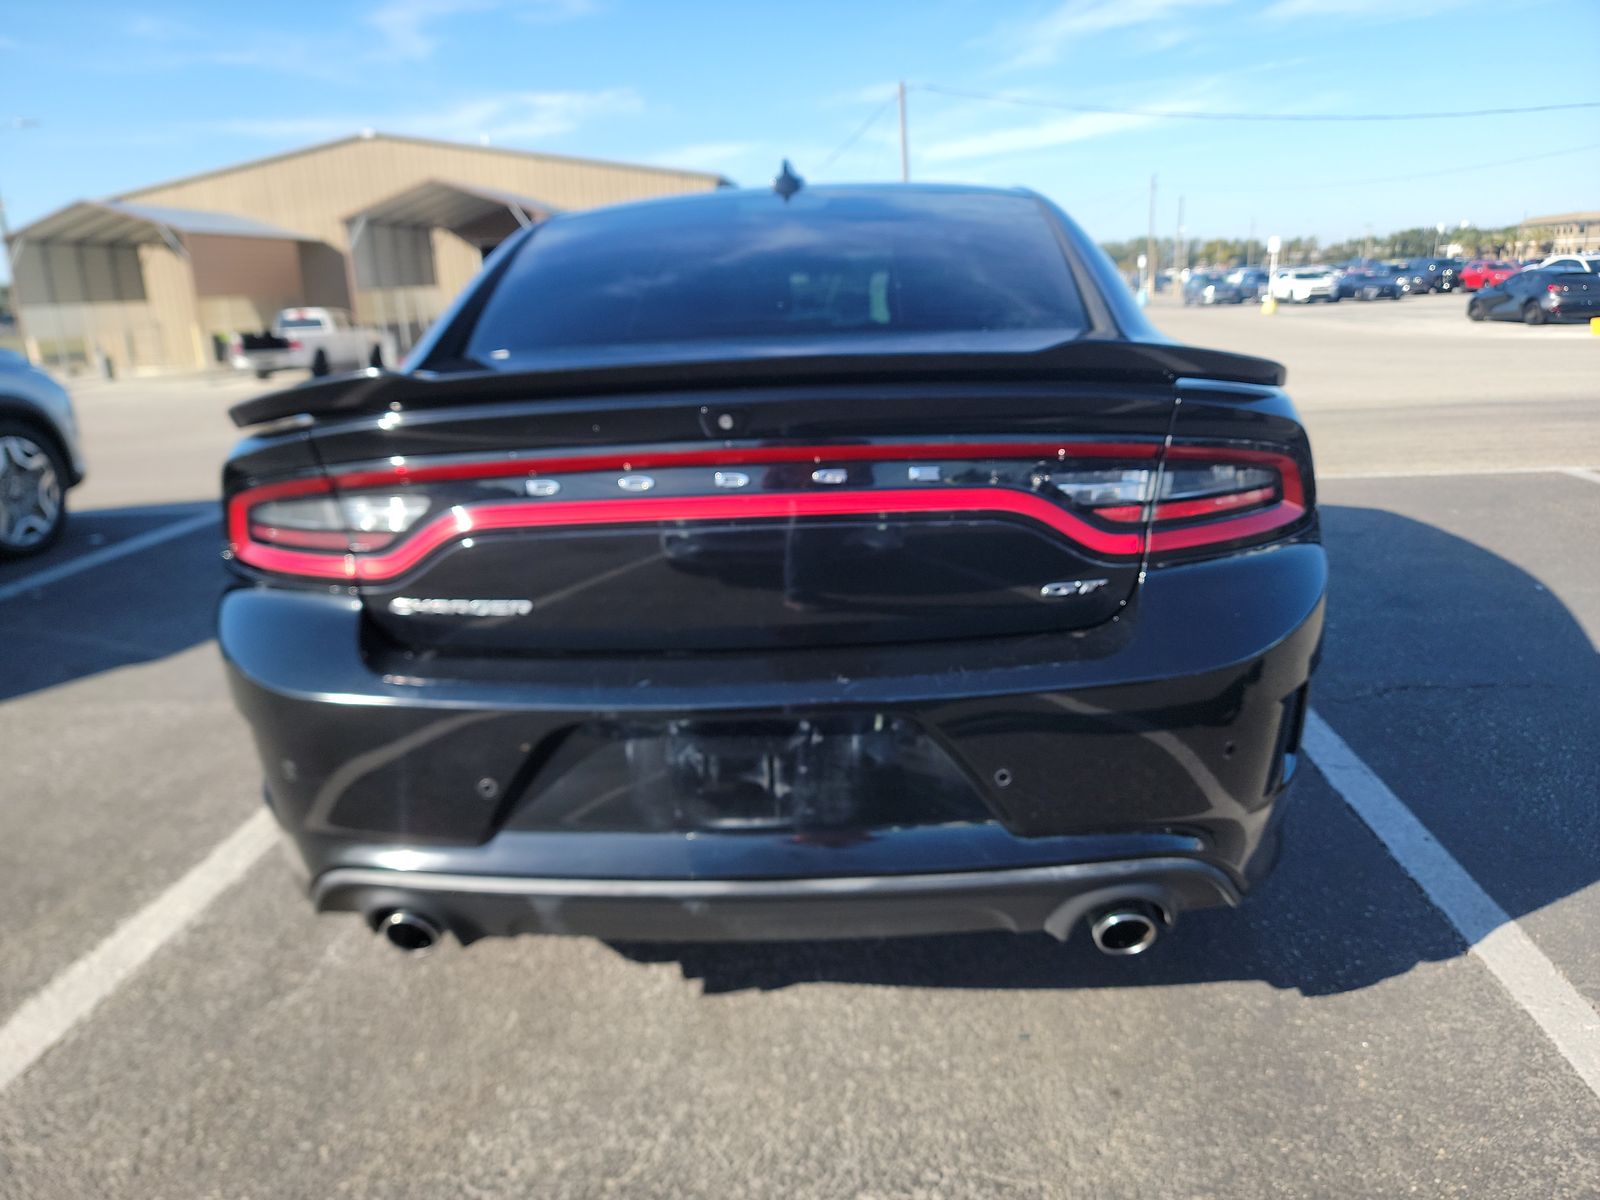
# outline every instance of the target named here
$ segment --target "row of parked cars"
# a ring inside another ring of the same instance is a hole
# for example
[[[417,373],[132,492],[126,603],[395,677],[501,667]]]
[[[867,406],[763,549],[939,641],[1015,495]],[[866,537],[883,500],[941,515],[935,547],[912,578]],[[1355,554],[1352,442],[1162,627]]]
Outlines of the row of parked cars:
[[[1227,271],[1201,270],[1190,272],[1182,287],[1185,305],[1241,304],[1270,296],[1280,303],[1311,303],[1317,301],[1400,299],[1403,295],[1462,291],[1480,293],[1467,308],[1470,319],[1521,319],[1531,323],[1589,315],[1587,298],[1600,277],[1600,257],[1562,255],[1526,264],[1502,260],[1414,259],[1397,262],[1357,259],[1338,266],[1318,265],[1284,268],[1272,274],[1260,267],[1248,266]]]

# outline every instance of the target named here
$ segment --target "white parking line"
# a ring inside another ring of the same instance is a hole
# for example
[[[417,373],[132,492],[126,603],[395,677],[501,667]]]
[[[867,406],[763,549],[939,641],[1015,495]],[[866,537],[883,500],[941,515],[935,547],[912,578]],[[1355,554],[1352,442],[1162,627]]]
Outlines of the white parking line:
[[[1600,1097],[1600,1016],[1514,921],[1431,834],[1394,793],[1314,711],[1307,714],[1303,745],[1320,771],[1467,942],[1471,954],[1479,959],[1537,1024],[1590,1089]]]
[[[40,589],[79,572],[93,568],[198,530],[208,525],[218,526],[220,518],[214,513],[208,511],[145,532],[50,567],[29,574],[13,582],[0,587],[0,602]]]
[[[1469,952],[1483,963],[1542,1030],[1593,1093],[1600,1097],[1600,1017],[1520,928],[1315,711],[1308,712],[1302,744],[1327,781],[1367,825],[1469,945]],[[266,809],[252,815],[199,863],[21,1005],[0,1029],[0,1093],[16,1080],[223,893],[241,879],[275,841],[275,826]]]
[[[275,840],[275,825],[267,810],[261,808],[195,866],[144,907],[127,918],[93,950],[57,974],[46,986],[25,1001],[0,1028],[0,1093],[9,1086],[222,893],[243,877]]]
[[[1564,473],[1590,482],[1600,484],[1600,471],[1578,467],[1564,468]]]

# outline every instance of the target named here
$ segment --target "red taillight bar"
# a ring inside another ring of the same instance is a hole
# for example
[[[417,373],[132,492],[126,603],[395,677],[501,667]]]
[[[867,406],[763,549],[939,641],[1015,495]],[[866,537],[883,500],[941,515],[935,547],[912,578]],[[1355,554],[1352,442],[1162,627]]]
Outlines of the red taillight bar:
[[[988,513],[1018,516],[1044,524],[1091,550],[1117,557],[1133,557],[1143,552],[1143,532],[1116,532],[1099,529],[1043,497],[1011,489],[981,488],[795,493],[481,504],[449,511],[422,526],[403,543],[387,553],[335,556],[300,553],[250,542],[235,551],[243,561],[262,568],[296,574],[374,582],[393,578],[411,569],[441,547],[474,533],[498,530],[716,520],[778,520],[798,517],[909,514],[978,515]]]
[[[310,547],[340,548],[334,542],[273,531],[264,538],[252,536],[250,509],[268,500],[427,482],[682,466],[974,458],[1155,458],[1161,447],[1148,443],[1069,443],[1055,441],[731,448],[498,460],[391,468],[288,481],[242,490],[228,501],[228,531],[232,551],[239,560],[265,570],[312,577],[374,582],[399,576],[438,549],[473,532],[522,528],[710,520],[769,520],[808,516],[998,513],[1037,521],[1092,551],[1114,557],[1135,556],[1145,549],[1144,531],[1107,531],[1040,495],[1008,488],[956,487],[496,503],[455,508],[420,527],[390,551],[374,538],[347,554],[315,553]],[[1277,452],[1185,445],[1168,447],[1169,458],[1268,465],[1278,472],[1283,498],[1276,504],[1239,516],[1151,533],[1150,550],[1177,550],[1253,537],[1298,521],[1306,511],[1303,482],[1293,458]],[[1192,518],[1271,499],[1272,488],[1157,505],[1156,520]],[[1120,519],[1108,508],[1097,515]],[[1142,513],[1142,506],[1120,506]]]
[[[1056,441],[1014,442],[816,445],[737,448],[724,447],[681,451],[645,451],[635,454],[612,453],[467,462],[411,467],[402,463],[376,470],[348,473],[335,477],[334,484],[342,490],[365,489],[403,483],[437,482],[610,470],[631,471],[690,466],[730,466],[863,461],[896,461],[956,459],[1099,458],[1153,459],[1161,451],[1159,443],[1083,443]]]

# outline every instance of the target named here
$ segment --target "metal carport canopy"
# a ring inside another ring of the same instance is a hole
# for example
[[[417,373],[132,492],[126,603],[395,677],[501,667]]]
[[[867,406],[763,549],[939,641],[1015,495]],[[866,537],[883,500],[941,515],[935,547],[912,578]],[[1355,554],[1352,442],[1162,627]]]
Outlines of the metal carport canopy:
[[[230,213],[103,200],[76,202],[48,215],[13,233],[12,242],[39,241],[93,245],[134,245],[164,242],[171,246],[178,234],[254,238],[314,243],[319,240],[253,219]]]
[[[469,241],[486,242],[503,240],[507,233],[492,219],[508,215],[515,221],[514,228],[536,223],[560,212],[555,206],[524,196],[478,185],[442,180],[428,180],[349,215],[345,220],[353,229],[353,240],[359,238],[362,228],[367,224],[423,228],[444,228]]]

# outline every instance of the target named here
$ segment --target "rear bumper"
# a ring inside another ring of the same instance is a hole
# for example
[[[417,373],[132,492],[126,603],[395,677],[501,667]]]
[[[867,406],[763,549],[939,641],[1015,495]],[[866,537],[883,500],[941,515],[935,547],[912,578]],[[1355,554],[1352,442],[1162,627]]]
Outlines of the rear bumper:
[[[588,880],[456,875],[345,868],[326,872],[316,880],[311,891],[317,908],[378,915],[402,909],[419,912],[466,943],[479,937],[537,933],[648,941],[802,940],[985,931],[1044,932],[1064,941],[1090,912],[1114,903],[1143,900],[1157,906],[1171,923],[1182,910],[1239,903],[1240,892],[1222,869],[1189,858],[1159,857],[1136,860],[943,874],[771,880]]]
[[[415,659],[374,644],[357,600],[326,592],[243,586],[223,596],[219,635],[236,699],[256,735],[272,810],[299,849],[318,906],[367,912],[414,906],[463,936],[536,930],[646,939],[854,936],[980,929],[1059,929],[1115,886],[1119,899],[1142,895],[1167,910],[1237,902],[1274,860],[1281,798],[1296,774],[1298,723],[1321,638],[1326,562],[1320,545],[1302,542],[1226,559],[1151,570],[1123,617],[1082,633],[740,656]],[[947,752],[986,810],[986,819],[927,825],[788,831],[577,830],[528,820],[562,737],[591,719],[790,718],[834,712],[911,722]]]
[[[231,365],[238,371],[274,371],[300,369],[306,369],[310,362],[310,355],[302,351],[258,351],[232,355],[230,359]]]

